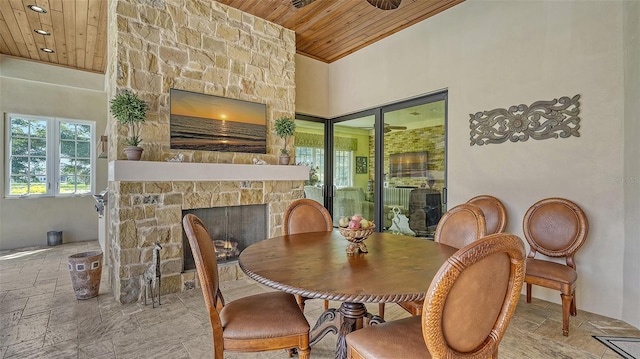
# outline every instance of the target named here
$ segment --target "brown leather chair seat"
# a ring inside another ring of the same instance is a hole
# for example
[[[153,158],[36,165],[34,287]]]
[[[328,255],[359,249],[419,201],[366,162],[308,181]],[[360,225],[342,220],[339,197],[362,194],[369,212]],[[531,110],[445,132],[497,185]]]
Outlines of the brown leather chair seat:
[[[367,330],[357,330],[349,334],[349,343],[353,350],[361,354],[367,358],[399,358],[400,352],[402,359],[417,359],[432,358],[428,350],[422,335],[422,325],[420,316],[413,316],[411,317],[402,319],[368,327]]]
[[[220,317],[223,329],[223,336],[225,340],[229,339],[244,340],[259,338],[274,338],[295,335],[303,335],[309,332],[310,327],[306,321],[301,320],[301,312],[292,294],[281,292],[270,292],[262,294],[254,295],[238,299],[226,304],[220,312]]]
[[[560,290],[560,283],[570,284],[575,282],[577,279],[577,273],[574,269],[563,264],[561,264],[544,260],[540,260],[532,258],[527,258],[526,265],[527,276],[529,276],[529,280],[534,285],[535,278],[539,278],[556,282],[558,282],[557,288],[549,288],[552,289]],[[552,286],[552,283],[547,283],[547,286]]]

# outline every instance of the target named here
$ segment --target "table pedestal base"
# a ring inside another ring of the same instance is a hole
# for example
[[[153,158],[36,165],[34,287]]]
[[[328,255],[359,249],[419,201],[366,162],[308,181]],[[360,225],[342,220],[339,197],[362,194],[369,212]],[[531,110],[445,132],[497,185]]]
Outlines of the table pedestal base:
[[[346,335],[353,331],[369,325],[374,325],[384,323],[384,320],[379,316],[368,313],[363,303],[357,303],[345,302],[340,305],[340,310],[332,308],[325,311],[320,317],[313,328],[310,333],[310,346],[314,345],[322,339],[327,334],[331,332],[338,335],[336,347],[336,359],[346,359],[347,355]]]

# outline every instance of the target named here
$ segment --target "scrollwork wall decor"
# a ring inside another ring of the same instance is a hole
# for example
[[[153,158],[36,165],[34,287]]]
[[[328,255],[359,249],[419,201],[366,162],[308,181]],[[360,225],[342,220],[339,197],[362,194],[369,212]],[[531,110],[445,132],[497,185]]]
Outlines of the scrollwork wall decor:
[[[525,141],[530,138],[540,140],[551,138],[566,138],[572,136],[579,137],[580,120],[578,116],[580,111],[579,94],[571,98],[563,97],[549,101],[537,101],[529,106],[522,104],[504,109],[497,109],[470,114],[470,145],[481,145],[493,143],[502,143],[509,140],[513,142]]]

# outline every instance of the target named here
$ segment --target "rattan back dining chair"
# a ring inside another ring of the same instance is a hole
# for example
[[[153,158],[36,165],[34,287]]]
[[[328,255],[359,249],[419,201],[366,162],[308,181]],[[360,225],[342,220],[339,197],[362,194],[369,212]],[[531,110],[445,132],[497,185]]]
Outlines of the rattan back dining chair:
[[[434,235],[434,241],[448,245],[456,248],[460,248],[485,236],[486,232],[486,226],[483,211],[476,205],[465,203],[452,208],[443,215],[436,228]],[[422,311],[424,300],[419,301],[401,302],[397,304],[413,315],[420,315]]]
[[[414,316],[357,330],[347,335],[347,357],[355,359],[390,358],[417,359],[422,358],[497,358],[499,345],[516,308],[519,299],[525,273],[525,250],[523,241],[515,235],[500,233],[484,237],[460,249],[443,264],[428,288],[421,316]]]
[[[467,203],[475,204],[482,209],[485,218],[487,234],[501,233],[505,231],[507,224],[507,213],[504,204],[496,197],[488,195],[479,195],[468,200]]]
[[[244,297],[225,304],[223,296],[220,290],[215,248],[206,227],[198,217],[188,213],[183,219],[183,226],[191,247],[200,283],[209,315],[213,339],[213,358],[223,359],[225,350],[243,352],[254,352],[296,348],[300,358],[308,359],[310,354],[309,339],[310,326],[292,294],[277,291]]]
[[[524,235],[530,246],[530,250],[527,260],[527,268],[525,277],[527,302],[531,303],[532,284],[560,291],[562,304],[563,336],[569,336],[569,317],[577,315],[575,292],[577,279],[578,278],[574,256],[586,239],[588,231],[588,221],[586,215],[578,205],[568,199],[560,198],[547,198],[537,202],[529,208],[525,214],[523,222]],[[535,258],[537,252],[549,257],[564,258],[566,264]]]
[[[333,231],[333,224],[331,216],[326,208],[318,202],[312,199],[302,198],[293,201],[287,209],[284,216],[284,235],[314,232],[329,231]],[[304,310],[305,302],[308,298],[305,298],[299,295],[295,295],[298,304],[301,310]],[[325,299],[324,304],[325,310],[329,308],[329,302]]]
[[[318,202],[312,199],[302,198],[293,201],[289,206],[285,212],[284,219],[284,235],[293,234],[326,231],[333,231],[333,224],[331,216],[326,208]]]
[[[461,248],[470,243],[486,235],[486,223],[483,211],[477,206],[473,204],[465,203],[456,206],[447,211],[440,220],[436,228],[434,235],[434,241],[439,242],[457,248]]]

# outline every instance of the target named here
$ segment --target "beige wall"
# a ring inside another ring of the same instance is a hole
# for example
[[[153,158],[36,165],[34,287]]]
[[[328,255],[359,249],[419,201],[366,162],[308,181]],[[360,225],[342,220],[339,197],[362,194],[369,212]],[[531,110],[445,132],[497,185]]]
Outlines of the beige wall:
[[[71,70],[66,68],[27,61],[0,55],[0,110],[3,118],[0,134],[1,141],[0,156],[5,166],[5,114],[12,113],[90,120],[96,122],[96,137],[104,132],[106,121],[106,99],[104,91],[104,76],[93,73]],[[65,243],[97,239],[97,216],[94,206],[95,202],[91,196],[35,199],[4,199],[5,179],[4,174],[0,180],[2,191],[0,199],[0,250],[47,244],[46,233],[52,230],[63,230],[63,239]],[[107,187],[107,171],[106,160],[98,159],[96,163],[96,193]]]
[[[295,58],[296,66],[296,79],[295,77],[296,88],[301,87],[309,90],[306,91],[296,91],[296,113],[309,114],[320,117],[329,118],[329,101],[328,97],[329,91],[329,87],[328,65],[317,60],[296,54]]]
[[[638,76],[625,79],[623,69],[623,7],[636,12],[626,17],[626,23],[638,20],[637,6],[622,2],[494,1],[470,0],[329,65],[329,112],[332,117],[448,88],[448,206],[452,207],[478,194],[492,194],[505,201],[510,220],[507,230],[522,236],[521,220],[528,207],[542,198],[560,196],[574,200],[584,209],[590,221],[589,239],[576,257],[580,276],[577,292],[578,308],[625,320],[640,327],[638,308],[638,227],[637,223],[638,193],[638,156],[625,160],[622,152],[637,153],[639,136],[625,136],[625,130],[637,130],[637,110],[625,115],[625,88],[629,102],[637,100]],[[581,94],[581,119],[580,137],[473,146],[469,146],[469,113],[550,99]],[[627,41],[635,47],[626,60],[638,59],[637,23],[628,30]],[[560,303],[559,293],[535,287],[534,296]],[[317,90],[311,85],[298,83],[298,97],[304,97],[303,93]],[[629,61],[627,68],[630,72],[637,71],[637,62]],[[624,182],[626,168],[636,183]],[[298,68],[299,77],[307,69]],[[625,220],[637,222],[625,226]]]
[[[623,284],[624,288],[622,318],[635,318],[635,325],[639,327],[640,309],[640,220],[640,200],[640,150],[640,122],[638,116],[640,112],[640,44],[640,1],[626,1],[623,7],[624,19],[623,23],[624,35],[624,86],[625,90],[624,129],[624,179],[623,183],[625,196],[624,216],[625,222],[625,251],[623,271]]]

